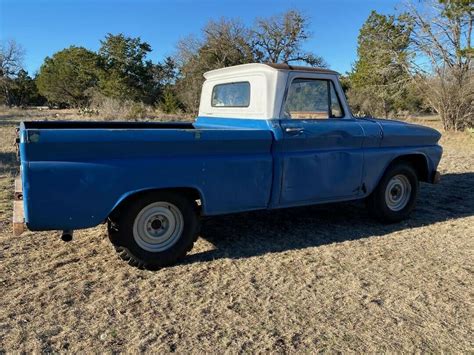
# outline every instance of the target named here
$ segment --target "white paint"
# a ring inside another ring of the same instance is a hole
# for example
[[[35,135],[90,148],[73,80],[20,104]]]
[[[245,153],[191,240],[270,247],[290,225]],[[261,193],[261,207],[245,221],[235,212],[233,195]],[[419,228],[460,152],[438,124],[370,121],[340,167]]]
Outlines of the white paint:
[[[279,118],[282,103],[285,93],[287,83],[290,73],[301,73],[301,76],[307,78],[328,78],[333,79],[337,90],[340,96],[341,91],[336,74],[291,71],[284,69],[276,69],[267,65],[254,63],[256,64],[246,64],[209,71],[204,74],[205,80],[202,88],[199,112],[199,116],[230,118],[255,119],[270,119]],[[220,84],[238,82],[246,81],[250,83],[250,103],[249,107],[213,107],[211,104],[212,92],[215,85]],[[345,101],[343,96],[341,101]],[[344,102],[342,106],[346,106]]]

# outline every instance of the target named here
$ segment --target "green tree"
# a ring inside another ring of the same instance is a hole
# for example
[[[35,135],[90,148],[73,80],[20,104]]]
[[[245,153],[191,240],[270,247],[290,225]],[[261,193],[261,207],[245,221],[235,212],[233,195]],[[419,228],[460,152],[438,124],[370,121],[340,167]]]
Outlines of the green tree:
[[[41,67],[36,80],[38,89],[41,95],[47,98],[50,103],[58,104],[62,104],[75,107],[87,105],[94,89],[98,86],[99,78],[101,75],[101,70],[100,59],[97,54],[84,48],[72,46],[56,53],[51,57],[47,57],[44,63]]]
[[[40,95],[35,82],[35,79],[31,78],[26,71],[22,69],[19,72],[16,78],[12,82],[10,93],[11,97],[11,103],[16,106],[22,106],[41,105],[45,103],[45,98]]]
[[[169,85],[173,85],[176,81],[178,72],[177,68],[177,64],[175,60],[171,57],[166,57],[162,62],[154,65],[154,74],[153,78],[154,82],[158,84],[162,89]]]
[[[360,31],[358,39],[358,58],[349,76],[350,82],[349,99],[355,111],[371,115],[382,115],[386,118],[391,113],[404,109],[404,103],[407,93],[407,88],[410,78],[407,71],[408,49],[411,29],[404,20],[405,14],[398,17],[381,15],[373,10]]]
[[[147,43],[142,41],[139,37],[135,38],[127,37],[123,34],[113,35],[109,33],[102,42],[98,53],[102,59],[105,71],[100,81],[100,87],[101,91],[104,95],[122,100],[126,100],[141,101],[147,103],[155,103],[159,94],[159,84],[155,77],[157,68],[151,61],[146,59],[147,55],[152,51],[151,46]]]
[[[159,106],[162,111],[169,114],[172,113],[176,113],[181,110],[181,104],[175,92],[171,86],[167,86],[164,90],[162,96],[161,101]]]

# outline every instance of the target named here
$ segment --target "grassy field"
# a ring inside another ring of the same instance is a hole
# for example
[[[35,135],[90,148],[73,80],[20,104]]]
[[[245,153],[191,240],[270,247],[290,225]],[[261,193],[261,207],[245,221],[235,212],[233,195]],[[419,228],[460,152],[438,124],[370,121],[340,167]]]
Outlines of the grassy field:
[[[445,133],[441,141],[445,151],[440,167],[443,177],[440,185],[422,185],[418,206],[409,221],[389,226],[381,225],[370,219],[362,203],[353,203],[265,212],[255,212],[209,219],[203,223],[201,236],[191,254],[179,265],[154,272],[134,269],[118,259],[102,227],[77,232],[71,243],[62,243],[57,232],[28,233],[14,238],[10,222],[13,178],[17,170],[13,143],[15,127],[21,119],[55,118],[49,111],[13,111],[0,112],[0,288],[0,351],[80,351],[273,352],[353,351],[360,352],[389,351],[420,352],[473,352],[474,230],[474,139],[463,133]],[[424,124],[440,129],[439,122],[423,120]],[[69,111],[58,115],[72,120],[76,113]]]

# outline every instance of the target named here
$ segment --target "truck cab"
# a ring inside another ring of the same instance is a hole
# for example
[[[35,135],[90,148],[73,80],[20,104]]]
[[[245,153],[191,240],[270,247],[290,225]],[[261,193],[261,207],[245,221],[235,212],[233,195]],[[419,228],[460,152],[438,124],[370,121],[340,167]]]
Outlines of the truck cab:
[[[91,227],[106,221],[110,238],[122,257],[135,265],[147,267],[159,267],[171,264],[186,254],[196,240],[200,217],[262,209],[269,209],[363,199],[374,216],[384,222],[394,223],[406,218],[414,208],[420,182],[435,183],[440,179],[436,169],[443,151],[438,144],[440,133],[430,128],[398,121],[353,117],[335,71],[325,69],[290,66],[286,64],[247,64],[205,72],[198,117],[193,123],[127,122],[23,122],[19,134],[20,147],[22,199],[16,221],[19,232],[24,224],[31,230],[71,230]]]

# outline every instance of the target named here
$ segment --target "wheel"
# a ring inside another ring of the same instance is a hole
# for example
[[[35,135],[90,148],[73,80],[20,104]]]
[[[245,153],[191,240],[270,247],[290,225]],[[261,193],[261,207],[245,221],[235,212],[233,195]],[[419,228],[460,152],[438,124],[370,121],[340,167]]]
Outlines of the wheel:
[[[372,216],[385,223],[394,223],[406,219],[414,208],[419,188],[419,184],[417,174],[410,164],[403,163],[391,165],[385,173],[376,188],[366,200],[368,209]]]
[[[191,250],[198,234],[198,218],[194,201],[180,195],[169,192],[160,192],[146,195],[134,201],[125,207],[119,215],[108,221],[108,230],[109,238],[122,259],[126,260],[131,265],[142,268],[155,269],[173,264]]]

